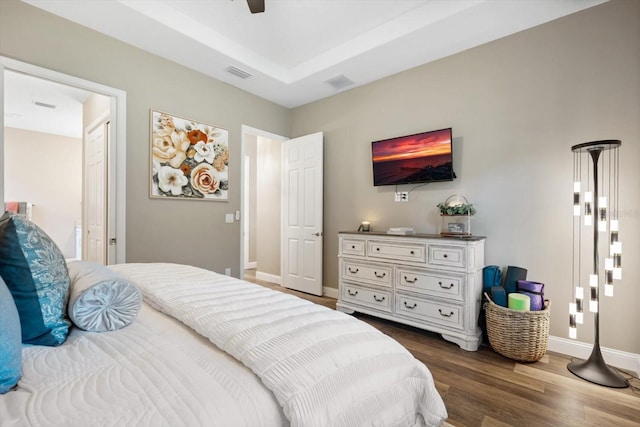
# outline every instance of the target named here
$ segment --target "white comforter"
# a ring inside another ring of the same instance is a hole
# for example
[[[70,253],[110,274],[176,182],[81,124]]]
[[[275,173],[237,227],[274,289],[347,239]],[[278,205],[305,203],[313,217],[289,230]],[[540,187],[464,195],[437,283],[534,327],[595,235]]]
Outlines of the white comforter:
[[[446,410],[427,368],[398,343],[367,324],[347,315],[309,302],[299,298],[205,270],[174,264],[125,264],[111,267],[139,285],[146,301],[159,310],[185,323],[252,370],[273,393],[292,426],[407,426],[440,425],[446,417]]]

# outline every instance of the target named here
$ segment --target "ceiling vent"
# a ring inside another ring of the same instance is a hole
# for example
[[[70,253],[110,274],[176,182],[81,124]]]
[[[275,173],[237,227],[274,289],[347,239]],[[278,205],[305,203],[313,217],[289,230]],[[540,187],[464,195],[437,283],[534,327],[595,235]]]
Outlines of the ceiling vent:
[[[227,72],[243,79],[246,79],[252,76],[252,74],[246,71],[241,69],[234,66],[230,66],[226,68]]]
[[[340,75],[326,81],[326,83],[330,84],[334,89],[339,90],[354,84],[354,82],[345,76],[344,75]]]
[[[51,109],[55,109],[56,107],[56,105],[46,103],[38,101],[33,101],[34,105],[39,106],[45,108]]]

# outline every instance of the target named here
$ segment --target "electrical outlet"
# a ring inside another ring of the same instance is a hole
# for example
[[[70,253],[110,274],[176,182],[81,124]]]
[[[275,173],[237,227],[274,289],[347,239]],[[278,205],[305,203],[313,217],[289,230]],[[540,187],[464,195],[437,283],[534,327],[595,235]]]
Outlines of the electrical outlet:
[[[395,202],[408,202],[408,192],[396,192],[395,195]]]
[[[225,268],[225,275],[230,276],[231,274],[231,269],[229,268]]]

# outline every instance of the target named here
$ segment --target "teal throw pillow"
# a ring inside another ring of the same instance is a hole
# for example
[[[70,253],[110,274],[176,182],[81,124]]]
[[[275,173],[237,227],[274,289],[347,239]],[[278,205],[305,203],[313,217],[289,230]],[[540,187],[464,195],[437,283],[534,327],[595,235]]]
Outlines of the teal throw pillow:
[[[0,273],[13,297],[20,317],[22,337],[22,342],[28,344],[52,346],[60,345],[66,340],[70,324],[66,316],[66,307],[70,281],[64,256],[53,240],[36,225],[23,217],[6,211],[0,219]]]
[[[2,278],[0,278],[0,394],[3,394],[11,390],[17,383],[21,375],[21,352],[22,348],[21,339],[21,331],[19,315],[12,296]]]

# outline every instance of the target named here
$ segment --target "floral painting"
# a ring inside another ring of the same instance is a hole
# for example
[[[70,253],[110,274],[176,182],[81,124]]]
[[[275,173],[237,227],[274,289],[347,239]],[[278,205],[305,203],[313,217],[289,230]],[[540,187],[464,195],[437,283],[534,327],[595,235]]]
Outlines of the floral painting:
[[[165,113],[151,110],[151,197],[166,198],[184,198],[200,200],[221,201],[228,201],[229,169],[228,130],[185,119]]]

